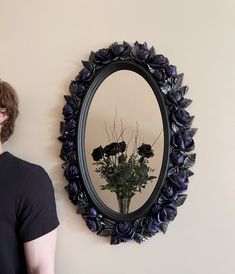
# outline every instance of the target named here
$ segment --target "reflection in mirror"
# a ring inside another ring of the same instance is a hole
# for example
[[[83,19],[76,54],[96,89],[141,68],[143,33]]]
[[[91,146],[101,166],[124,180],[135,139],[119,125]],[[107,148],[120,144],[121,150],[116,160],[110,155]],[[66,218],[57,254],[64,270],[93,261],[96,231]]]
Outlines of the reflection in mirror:
[[[152,89],[145,79],[135,72],[128,70],[119,70],[106,78],[99,87],[94,96],[89,109],[86,123],[85,136],[85,143],[86,161],[90,177],[94,188],[100,198],[106,206],[117,212],[124,213],[129,213],[138,209],[147,201],[151,194],[157,183],[162,164],[164,144],[163,127],[162,118],[158,102]]]

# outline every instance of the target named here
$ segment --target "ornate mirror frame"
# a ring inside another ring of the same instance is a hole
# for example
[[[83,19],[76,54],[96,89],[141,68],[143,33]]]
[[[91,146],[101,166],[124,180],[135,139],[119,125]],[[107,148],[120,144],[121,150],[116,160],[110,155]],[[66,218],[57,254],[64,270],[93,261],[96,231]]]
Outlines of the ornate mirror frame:
[[[117,244],[134,239],[138,244],[143,242],[160,231],[166,232],[169,222],[173,220],[177,214],[177,207],[183,204],[187,196],[184,192],[188,189],[188,177],[193,174],[190,170],[195,161],[196,154],[190,152],[195,148],[193,139],[196,129],[191,127],[194,116],[190,116],[185,109],[193,101],[184,97],[189,87],[183,85],[183,74],[177,74],[176,67],[170,64],[167,58],[161,54],[156,54],[153,46],[149,49],[146,42],[142,44],[135,42],[133,46],[124,41],[122,45],[115,42],[111,46],[91,53],[88,61],[82,61],[84,67],[70,84],[69,88],[70,94],[64,96],[66,102],[63,108],[64,121],[60,125],[61,136],[58,138],[62,143],[60,156],[63,161],[64,177],[68,180],[68,184],[65,188],[71,201],[77,208],[77,213],[81,214],[89,229],[101,236],[111,236],[111,244]],[[144,205],[135,211],[128,214],[121,214],[111,209],[104,204],[96,192],[91,181],[85,161],[85,130],[87,116],[92,99],[101,83],[111,74],[119,70],[131,70],[142,76],[150,85],[155,95],[159,105],[163,121],[164,143],[163,161],[158,181],[151,195]]]

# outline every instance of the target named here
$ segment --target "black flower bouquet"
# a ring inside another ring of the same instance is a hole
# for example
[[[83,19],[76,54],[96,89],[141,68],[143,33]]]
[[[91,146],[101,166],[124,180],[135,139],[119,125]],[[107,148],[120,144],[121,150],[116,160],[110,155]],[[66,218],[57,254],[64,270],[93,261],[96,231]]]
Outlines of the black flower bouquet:
[[[154,169],[150,168],[148,164],[149,163],[148,158],[155,156],[151,144],[142,143],[138,148],[136,145],[136,148],[128,157],[127,152],[127,143],[123,140],[120,142],[112,142],[103,147],[101,145],[93,150],[92,155],[94,162],[93,164],[98,167],[94,170],[100,174],[101,178],[104,178],[107,183],[100,186],[102,190],[108,190],[112,192],[116,193],[119,205],[119,209],[120,213],[128,214],[129,210],[129,206],[132,198],[137,192],[141,192],[142,189],[146,187],[146,184],[156,178],[156,176],[150,176],[149,173],[154,171]]]

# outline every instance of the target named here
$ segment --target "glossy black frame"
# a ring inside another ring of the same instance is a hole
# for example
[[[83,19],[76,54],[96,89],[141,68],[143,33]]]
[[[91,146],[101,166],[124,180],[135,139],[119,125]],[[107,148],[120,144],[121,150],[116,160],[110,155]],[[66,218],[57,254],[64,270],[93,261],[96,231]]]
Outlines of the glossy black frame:
[[[146,213],[159,196],[160,190],[165,179],[167,168],[168,170],[170,143],[169,112],[165,104],[163,95],[157,83],[154,79],[149,71],[134,61],[119,61],[114,62],[107,65],[100,70],[92,80],[84,98],[81,108],[77,132],[78,140],[78,153],[77,155],[82,177],[88,193],[95,206],[99,209],[100,213],[106,217],[118,222],[121,221],[132,221],[146,214]],[[111,209],[104,204],[98,195],[93,186],[88,170],[85,159],[86,159],[84,141],[85,143],[85,131],[87,116],[92,99],[101,83],[111,74],[119,70],[130,70],[135,72],[142,76],[148,83],[151,87],[155,95],[159,105],[163,122],[164,142],[164,149],[161,170],[158,180],[154,189],[148,200],[137,210],[128,214],[121,214]]]

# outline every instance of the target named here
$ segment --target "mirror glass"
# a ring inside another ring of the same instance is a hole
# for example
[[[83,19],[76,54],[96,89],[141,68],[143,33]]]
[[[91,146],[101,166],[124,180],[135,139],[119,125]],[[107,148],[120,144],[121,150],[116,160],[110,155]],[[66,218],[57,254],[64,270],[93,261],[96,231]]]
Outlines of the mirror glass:
[[[119,213],[126,214],[134,211],[141,207],[149,198],[157,183],[161,169],[163,157],[164,144],[163,123],[161,114],[157,99],[151,87],[143,77],[135,72],[128,70],[119,70],[108,76],[101,84],[98,88],[91,102],[86,122],[85,135],[85,151],[87,168],[95,191],[106,206]]]

